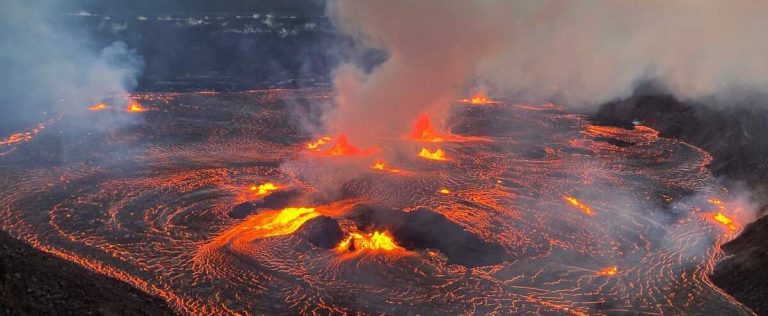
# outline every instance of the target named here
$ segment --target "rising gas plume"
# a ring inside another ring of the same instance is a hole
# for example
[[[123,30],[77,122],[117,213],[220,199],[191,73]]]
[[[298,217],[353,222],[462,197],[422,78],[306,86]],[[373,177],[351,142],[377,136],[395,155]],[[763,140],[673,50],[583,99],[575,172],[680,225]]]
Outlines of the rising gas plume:
[[[679,98],[692,99],[724,95],[734,91],[761,91],[768,82],[768,59],[764,57],[765,44],[757,40],[768,24],[763,13],[768,9],[768,3],[752,1],[731,2],[713,1],[587,1],[415,1],[339,0],[329,4],[329,16],[340,29],[371,47],[385,51],[389,58],[367,73],[356,63],[342,64],[334,74],[338,107],[325,117],[328,128],[348,133],[354,141],[369,141],[384,134],[408,132],[404,122],[412,121],[420,112],[426,112],[435,119],[443,118],[452,100],[471,99],[472,95],[465,95],[473,84],[480,82],[493,93],[539,102],[553,101],[569,107],[585,110],[610,100],[628,96],[640,81],[657,80]]]
[[[4,46],[0,53],[0,83],[0,107],[4,114],[0,122],[0,133],[9,132],[2,129],[16,130],[53,117],[59,113],[75,113],[104,110],[108,104],[121,108],[128,108],[128,94],[136,85],[136,79],[142,70],[143,62],[126,44],[119,41],[102,48],[94,44],[89,34],[73,21],[65,19],[67,12],[74,10],[65,2],[8,0],[0,2],[0,37]],[[119,125],[120,118],[94,120],[81,119],[81,126],[92,128],[111,128]],[[102,118],[108,113],[99,113]]]

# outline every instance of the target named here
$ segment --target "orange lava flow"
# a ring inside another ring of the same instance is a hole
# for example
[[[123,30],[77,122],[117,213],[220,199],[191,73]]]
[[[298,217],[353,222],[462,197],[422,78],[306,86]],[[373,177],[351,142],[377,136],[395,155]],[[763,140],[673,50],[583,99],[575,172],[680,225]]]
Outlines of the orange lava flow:
[[[419,151],[418,156],[427,159],[444,161],[447,160],[447,159],[443,150],[442,149],[438,149],[433,152],[432,152],[425,148],[422,148],[420,152]]]
[[[126,111],[131,112],[143,112],[147,110],[141,106],[138,102],[131,100],[133,101],[130,101],[126,110]]]
[[[467,99],[461,99],[460,101],[464,103],[467,103],[477,105],[494,104],[499,103],[498,101],[494,101],[483,95],[476,95],[471,98]]]
[[[607,267],[596,272],[597,275],[609,276],[613,276],[617,274],[618,272],[617,266],[609,266],[611,267]]]
[[[257,186],[252,186],[248,189],[253,192],[257,195],[264,195],[271,192],[272,191],[279,189],[279,187],[270,182],[266,182],[268,183],[261,184]]]
[[[442,188],[438,190],[439,193],[444,194],[449,194],[452,192],[448,189],[446,188]]]
[[[713,217],[714,220],[719,223],[727,227],[731,230],[736,230],[736,227],[732,219],[728,217],[721,212],[717,212]]]
[[[594,215],[594,213],[592,209],[587,205],[573,197],[564,194],[563,198],[573,206],[579,209],[584,213],[588,215]]]
[[[315,208],[297,207],[290,207],[277,211],[273,211],[262,213],[247,219],[244,228],[252,231],[254,237],[266,237],[291,234],[297,230],[307,221],[320,215],[320,213],[315,212]]]
[[[370,150],[363,151],[349,144],[347,139],[345,135],[341,134],[338,138],[335,144],[329,149],[324,153],[334,156],[360,155],[366,155],[370,153]]]
[[[15,150],[15,146],[19,144],[29,142],[36,136],[46,128],[46,125],[51,123],[57,119],[52,119],[45,123],[39,123],[34,127],[25,131],[17,133],[12,134],[5,138],[0,138],[0,157],[1,157]]]
[[[307,143],[306,148],[308,149],[315,150],[319,150],[321,146],[327,144],[330,140],[331,142],[331,137],[327,136],[322,136],[324,137],[320,137],[317,141]]]
[[[91,111],[101,111],[106,109],[109,107],[104,103],[97,103],[97,104],[90,106],[89,109]]]
[[[361,251],[365,250],[376,251],[401,251],[405,249],[397,245],[392,236],[388,232],[384,231],[384,232],[375,231],[372,233],[366,234],[354,233],[350,233],[348,237],[343,240],[337,245],[336,249],[338,252],[353,251]]]
[[[711,218],[714,222],[719,224],[727,228],[732,231],[736,230],[736,225],[733,219],[725,215],[724,213],[727,209],[722,201],[719,199],[712,198],[707,200],[710,203],[714,205],[718,208],[718,212],[712,215]]]
[[[380,161],[377,161],[370,167],[375,170],[386,171],[394,173],[397,173],[401,171],[400,169],[395,169],[387,168],[385,163]]]

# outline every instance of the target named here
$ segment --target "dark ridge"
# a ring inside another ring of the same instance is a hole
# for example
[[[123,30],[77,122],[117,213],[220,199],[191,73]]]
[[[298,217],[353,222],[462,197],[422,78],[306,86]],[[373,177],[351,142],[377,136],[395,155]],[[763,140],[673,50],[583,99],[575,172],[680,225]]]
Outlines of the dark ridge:
[[[0,232],[0,315],[171,315],[175,314],[163,300],[144,293],[123,282],[92,272],[76,264],[59,258],[36,249],[12,237],[4,232]]]
[[[361,231],[386,230],[391,233],[399,245],[409,250],[420,249],[437,249],[447,256],[449,263],[457,264],[469,267],[476,267],[496,264],[514,259],[500,245],[482,240],[477,236],[466,231],[460,226],[441,215],[426,208],[420,208],[407,212],[399,210],[367,205],[357,205],[352,210],[347,218],[353,221]]]
[[[312,244],[318,247],[328,249],[332,249],[344,238],[344,234],[336,220],[326,216],[319,216],[306,222],[302,226],[297,232],[297,236],[303,238]]]
[[[768,217],[763,217],[746,226],[744,230],[739,237],[723,245],[722,250],[729,256],[717,263],[713,273],[710,277],[713,283],[723,289],[759,315],[768,315],[768,280],[768,273],[766,269],[768,265]]]
[[[301,196],[301,192],[293,190],[289,190],[287,191],[279,191],[273,192],[266,196],[261,200],[254,202],[244,202],[235,206],[230,210],[229,215],[231,218],[242,219],[256,212],[261,209],[282,209],[287,207]]]
[[[604,104],[592,118],[593,123],[632,128],[632,122],[637,121],[660,132],[660,136],[678,139],[704,149],[712,155],[713,161],[709,168],[715,176],[726,176],[731,179],[744,181],[756,188],[765,188],[768,175],[768,138],[762,136],[768,135],[768,110],[757,106],[735,105],[717,108],[704,104],[690,104],[682,102],[669,95],[644,95]]]
[[[768,109],[761,107],[760,100],[748,105],[737,104],[718,108],[705,104],[690,104],[682,102],[667,94],[655,95],[637,95],[630,98],[605,104],[592,118],[593,123],[634,128],[633,120],[660,131],[660,136],[679,139],[705,150],[714,158],[708,167],[715,176],[723,176],[729,181],[743,181],[757,193],[752,197],[764,214],[768,201],[768,137]],[[768,264],[768,217],[764,216],[746,227],[742,233],[733,240],[725,244],[722,248],[728,256],[718,263],[711,277],[713,282],[758,314],[768,315],[768,272],[765,268]]]
[[[543,159],[547,158],[549,154],[547,152],[544,148],[536,147],[534,148],[530,148],[522,152],[521,156],[525,158],[532,159]]]
[[[618,139],[605,137],[598,137],[594,138],[595,141],[608,143],[615,146],[620,147],[630,147],[635,145],[635,143],[624,141]]]

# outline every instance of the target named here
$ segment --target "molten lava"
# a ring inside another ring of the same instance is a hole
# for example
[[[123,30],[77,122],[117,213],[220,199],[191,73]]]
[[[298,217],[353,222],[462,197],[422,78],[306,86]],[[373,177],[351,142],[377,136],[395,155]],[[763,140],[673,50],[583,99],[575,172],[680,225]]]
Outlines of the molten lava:
[[[735,230],[737,228],[736,227],[732,219],[728,217],[721,212],[717,212],[713,217],[714,220],[719,223],[726,227],[727,227],[731,230]]]
[[[377,170],[384,171],[388,171],[393,173],[397,173],[400,172],[400,169],[395,169],[387,168],[385,163],[380,161],[376,161],[371,167],[372,169]]]
[[[328,143],[332,138],[328,136],[323,136],[316,141],[307,143],[307,148],[313,150],[319,150],[319,147]]]
[[[141,106],[138,102],[131,100],[129,103],[127,108],[126,111],[131,112],[143,112],[147,110]]]
[[[439,193],[444,194],[449,194],[451,193],[449,189],[445,188],[442,188],[438,190]]]
[[[387,232],[374,231],[373,233],[366,234],[354,233],[350,233],[348,237],[343,240],[337,245],[336,250],[340,252],[369,250],[374,251],[391,251],[404,250],[404,248],[398,246],[391,235]]]
[[[718,211],[711,217],[713,221],[731,230],[736,230],[736,226],[732,218],[726,216],[723,212],[727,211],[725,204],[720,199],[712,198],[707,200],[711,204],[717,207]]]
[[[253,192],[257,195],[264,195],[271,192],[272,191],[279,189],[280,188],[272,183],[268,182],[263,184],[256,186],[255,185],[250,187],[249,190]]]
[[[92,111],[101,111],[106,109],[109,107],[104,103],[99,103],[94,105],[93,105],[89,107],[89,110]]]
[[[584,213],[588,215],[594,215],[594,213],[592,209],[587,205],[573,197],[564,194],[563,198],[573,206],[579,209]]]
[[[613,276],[617,274],[618,272],[617,266],[610,266],[612,267],[607,267],[596,272],[597,275],[609,276]]]
[[[443,161],[447,159],[443,150],[442,149],[438,149],[433,152],[432,152],[425,148],[422,148],[420,152],[419,151],[418,156],[426,159],[437,160]]]
[[[476,95],[471,98],[467,99],[461,99],[460,101],[464,103],[467,103],[476,105],[495,104],[500,102],[496,101],[490,99],[484,95]]]
[[[315,208],[296,207],[288,207],[276,213],[273,212],[260,214],[253,218],[254,225],[252,228],[258,232],[259,237],[266,237],[291,234],[297,230],[307,221],[320,215],[319,213],[315,212]]]

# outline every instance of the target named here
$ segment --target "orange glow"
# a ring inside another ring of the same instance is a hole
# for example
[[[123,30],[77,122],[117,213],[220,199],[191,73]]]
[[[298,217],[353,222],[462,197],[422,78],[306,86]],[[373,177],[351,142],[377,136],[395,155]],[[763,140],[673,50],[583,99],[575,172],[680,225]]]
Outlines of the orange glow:
[[[411,138],[415,140],[433,142],[441,142],[445,140],[445,136],[440,134],[435,131],[429,118],[426,113],[422,113],[416,120],[412,131]]]
[[[319,213],[315,212],[315,208],[296,207],[290,207],[282,210],[277,213],[272,212],[258,215],[259,216],[253,218],[254,226],[250,227],[258,232],[259,237],[266,237],[291,234],[297,230],[307,221],[320,215]]]
[[[438,190],[439,193],[444,194],[449,194],[452,192],[448,189],[446,188],[442,188]]]
[[[131,100],[128,105],[127,110],[129,112],[142,112],[146,111],[138,102]]]
[[[313,150],[319,150],[319,147],[328,143],[332,138],[328,136],[323,136],[316,141],[307,143],[307,148]]]
[[[594,215],[594,213],[592,209],[587,205],[573,197],[564,194],[563,198],[573,206],[578,208],[579,209],[584,213],[588,215]]]
[[[607,267],[596,272],[597,275],[609,276],[613,276],[617,274],[618,272],[617,266],[610,266],[612,267]]]
[[[370,153],[370,150],[362,151],[355,147],[349,144],[346,136],[342,134],[338,138],[335,144],[329,149],[324,153],[334,156],[359,155],[365,155]]]
[[[377,250],[389,251],[404,250],[404,248],[398,246],[391,235],[387,232],[374,231],[373,233],[368,234],[350,233],[348,237],[343,240],[337,245],[336,250],[340,252],[351,251],[360,251],[364,250],[379,251]]]
[[[728,217],[721,212],[717,212],[713,217],[714,220],[719,223],[726,227],[727,227],[731,230],[735,230],[737,228],[736,227],[732,219]]]
[[[468,99],[462,99],[458,101],[475,105],[495,104],[500,102],[496,101],[495,101],[488,98],[485,94],[481,92]]]
[[[720,199],[712,198],[707,200],[709,201],[708,202],[714,205],[721,206],[723,205],[723,203]]]
[[[280,188],[276,186],[272,183],[268,182],[263,184],[256,186],[255,185],[250,187],[249,189],[258,195],[264,195],[271,192],[272,191],[279,189]]]
[[[440,160],[442,161],[447,160],[444,152],[442,149],[438,149],[433,152],[431,152],[427,149],[426,148],[422,148],[418,155],[420,157],[427,159],[436,160]]]
[[[105,104],[103,103],[100,103],[93,105],[89,107],[89,110],[92,111],[101,111],[106,109],[109,107]]]
[[[371,168],[375,170],[386,171],[392,172],[393,173],[397,173],[401,171],[400,169],[395,169],[387,168],[385,163],[380,161],[376,161]]]

